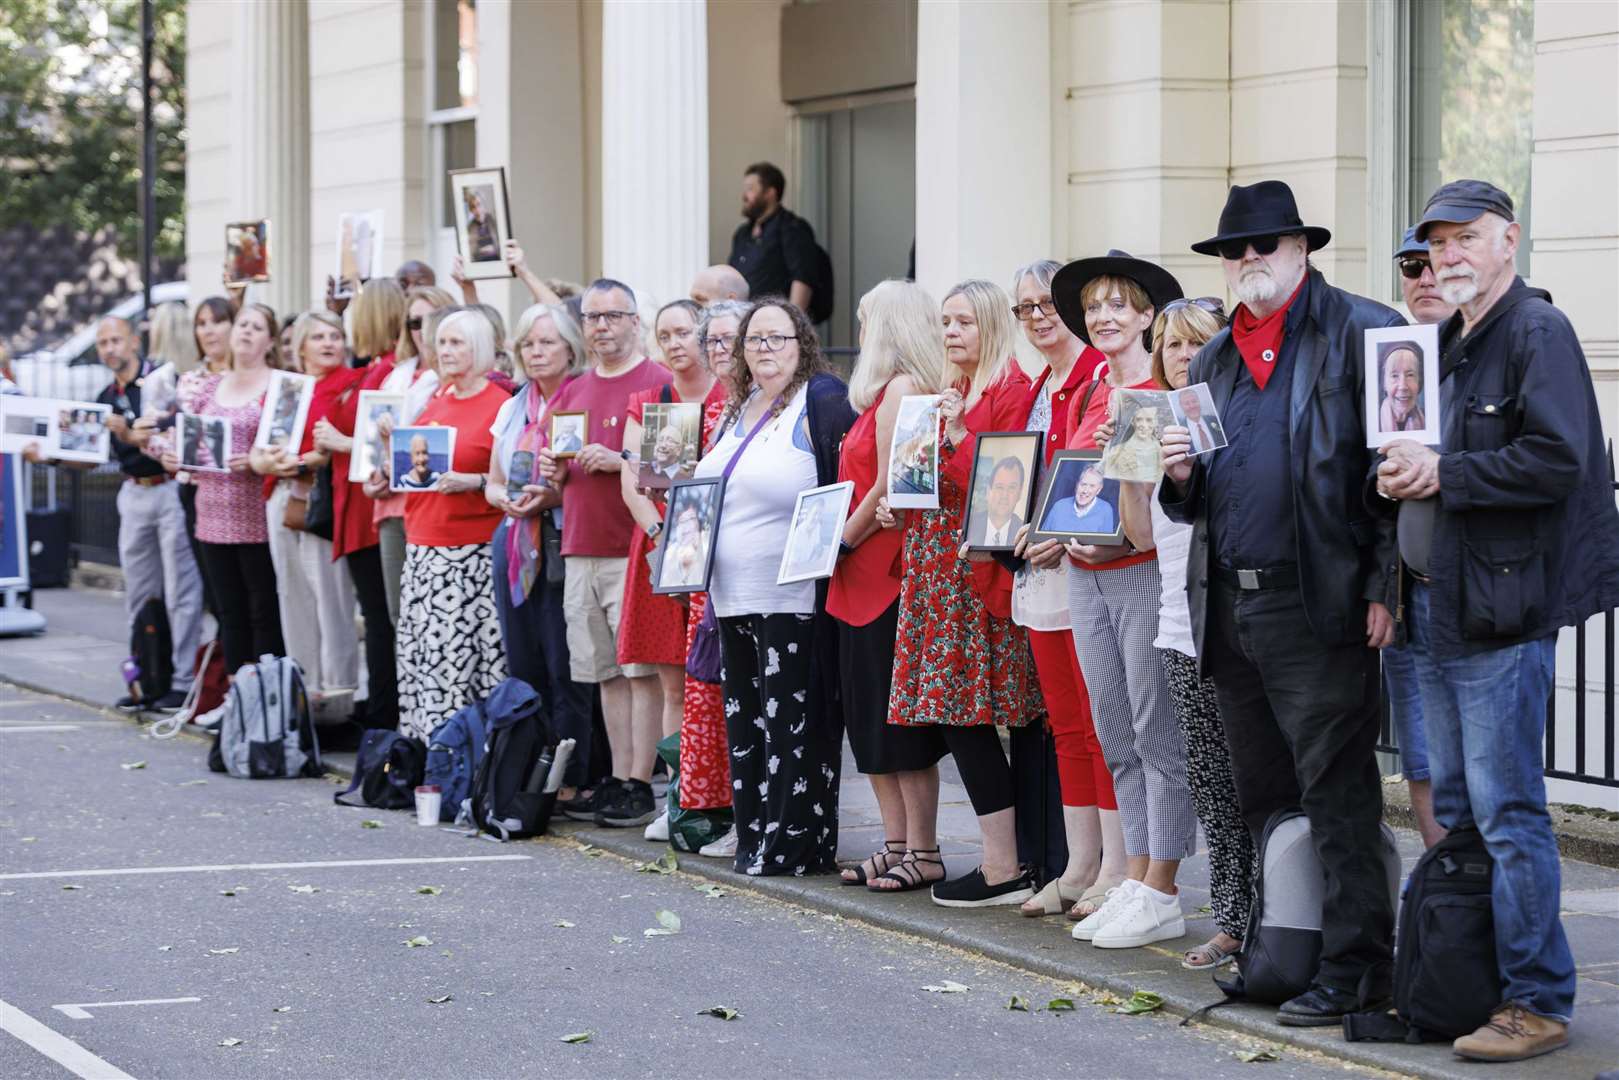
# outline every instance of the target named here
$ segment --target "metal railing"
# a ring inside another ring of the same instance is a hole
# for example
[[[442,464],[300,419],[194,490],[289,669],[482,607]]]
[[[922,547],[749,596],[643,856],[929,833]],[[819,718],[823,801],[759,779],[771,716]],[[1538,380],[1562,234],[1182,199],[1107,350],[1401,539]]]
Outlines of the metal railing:
[[[38,511],[62,507],[68,510],[68,540],[74,560],[115,566],[119,563],[117,543],[119,524],[117,497],[123,477],[117,464],[110,462],[90,471],[44,466],[32,466],[30,509]]]

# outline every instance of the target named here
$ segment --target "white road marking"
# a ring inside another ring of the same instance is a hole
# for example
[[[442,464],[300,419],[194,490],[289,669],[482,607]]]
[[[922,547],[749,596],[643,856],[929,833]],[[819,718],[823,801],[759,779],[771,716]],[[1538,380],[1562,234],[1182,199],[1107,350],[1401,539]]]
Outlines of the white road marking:
[[[0,1001],[0,1031],[5,1031],[83,1080],[135,1080],[131,1076],[4,1001]]]
[[[75,878],[174,873],[203,873],[229,871],[308,869],[377,866],[520,861],[531,861],[532,856],[512,854],[481,856],[399,858],[271,863],[249,863],[69,870],[0,874],[0,880],[14,880],[52,878]]]
[[[16,733],[59,732],[78,730],[80,725],[74,724],[8,724],[0,723],[0,734]]]
[[[168,999],[150,999],[53,1005],[52,1008],[71,1018],[78,1019],[92,1019],[92,1014],[85,1010],[92,1008],[100,1009],[110,1007],[156,1005],[186,1003],[197,1003],[202,1000],[198,997],[180,997]]]

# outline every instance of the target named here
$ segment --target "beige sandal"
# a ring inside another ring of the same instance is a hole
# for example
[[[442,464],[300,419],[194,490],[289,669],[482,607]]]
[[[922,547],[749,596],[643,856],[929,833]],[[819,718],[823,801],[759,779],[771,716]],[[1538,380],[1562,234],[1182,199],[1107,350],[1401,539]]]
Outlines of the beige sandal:
[[[1095,913],[1105,902],[1109,891],[1123,883],[1124,878],[1120,877],[1111,879],[1099,879],[1081,895],[1067,912],[1067,917],[1075,922],[1080,921]]]
[[[1065,913],[1079,900],[1081,894],[1068,891],[1063,885],[1060,879],[1052,879],[1033,897],[1020,906],[1020,911],[1024,916],[1033,918]]]

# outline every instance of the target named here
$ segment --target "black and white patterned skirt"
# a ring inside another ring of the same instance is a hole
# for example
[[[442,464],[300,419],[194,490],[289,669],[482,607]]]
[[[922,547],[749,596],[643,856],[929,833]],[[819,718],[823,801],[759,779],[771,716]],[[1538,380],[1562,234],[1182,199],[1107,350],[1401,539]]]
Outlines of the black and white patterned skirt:
[[[433,729],[462,707],[484,698],[508,675],[494,599],[490,547],[486,544],[447,547],[407,545],[402,580],[397,647],[400,732],[426,741]]]

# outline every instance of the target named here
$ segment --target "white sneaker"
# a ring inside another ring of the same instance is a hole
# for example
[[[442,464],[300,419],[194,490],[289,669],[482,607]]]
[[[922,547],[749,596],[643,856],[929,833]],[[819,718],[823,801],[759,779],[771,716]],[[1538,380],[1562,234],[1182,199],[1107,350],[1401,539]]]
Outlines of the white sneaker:
[[[714,858],[734,858],[737,850],[737,833],[734,825],[724,836],[701,847],[698,852],[699,855]]]
[[[203,730],[212,731],[217,730],[225,714],[227,705],[222,704],[214,709],[193,718],[190,722]]]
[[[1138,886],[1114,918],[1096,932],[1092,939],[1092,945],[1102,948],[1126,948],[1143,946],[1155,942],[1185,936],[1185,925],[1178,896],[1161,897],[1146,887]]]
[[[667,807],[644,829],[644,838],[650,841],[664,842],[668,841],[670,834],[670,822]]]
[[[1091,941],[1100,929],[1119,914],[1140,884],[1133,879],[1126,879],[1119,885],[1107,891],[1105,902],[1097,910],[1074,926],[1071,935],[1075,940]]]

